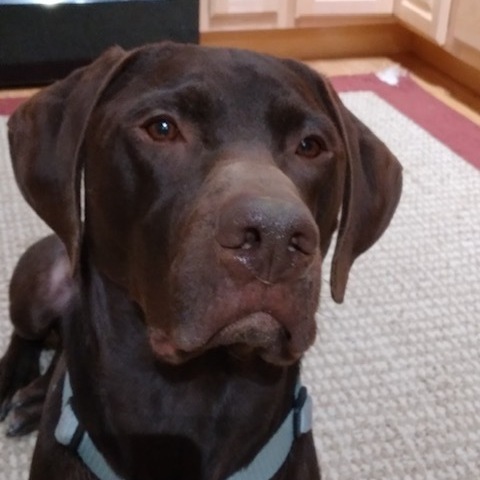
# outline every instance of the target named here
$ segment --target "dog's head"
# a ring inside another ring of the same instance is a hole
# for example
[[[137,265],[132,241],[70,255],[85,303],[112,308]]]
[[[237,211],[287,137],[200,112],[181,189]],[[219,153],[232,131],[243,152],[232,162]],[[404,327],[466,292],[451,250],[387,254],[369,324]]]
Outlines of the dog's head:
[[[162,360],[177,364],[210,348],[226,345],[238,352],[254,351],[273,364],[286,364],[296,361],[314,340],[321,265],[340,217],[331,275],[332,297],[342,302],[350,268],[356,257],[369,248],[385,230],[397,205],[401,188],[401,166],[381,141],[345,108],[327,80],[299,63],[241,51],[159,43],[128,52],[113,47],[93,63],[37,94],[13,115],[8,125],[15,175],[26,200],[65,243],[74,269],[81,261],[79,243],[86,242],[90,259],[101,273],[121,288],[141,307],[152,349]],[[84,178],[84,202],[81,198],[82,174]]]

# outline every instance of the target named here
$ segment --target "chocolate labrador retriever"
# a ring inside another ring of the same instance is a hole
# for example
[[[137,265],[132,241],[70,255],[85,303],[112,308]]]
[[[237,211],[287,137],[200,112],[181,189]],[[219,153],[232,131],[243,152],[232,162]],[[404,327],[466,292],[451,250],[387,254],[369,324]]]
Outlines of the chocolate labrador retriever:
[[[349,270],[354,260],[380,237],[394,213],[401,191],[401,166],[382,142],[345,108],[327,80],[300,63],[243,51],[161,43],[127,52],[117,47],[28,100],[9,120],[9,136],[15,176],[25,199],[56,234],[33,245],[20,260],[11,282],[11,315],[14,327],[11,343],[0,365],[1,417],[9,415],[11,436],[41,426],[30,473],[31,480],[149,479],[214,480],[304,480],[320,478],[309,420],[309,397],[299,378],[300,360],[315,338],[321,267],[339,218],[338,232],[331,270],[331,292],[337,303],[343,300]],[[46,373],[38,375],[38,353],[56,337],[58,351]]]

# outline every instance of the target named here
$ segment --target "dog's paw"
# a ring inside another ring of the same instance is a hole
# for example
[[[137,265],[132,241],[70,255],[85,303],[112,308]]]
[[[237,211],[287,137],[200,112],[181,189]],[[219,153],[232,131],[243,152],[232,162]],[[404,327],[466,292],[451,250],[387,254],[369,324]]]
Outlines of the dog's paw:
[[[38,360],[40,353],[40,349],[36,342],[25,340],[13,334],[8,348],[4,356],[0,361],[0,421],[4,420],[7,416],[12,408],[12,401],[17,391],[30,384],[36,378],[40,375]]]
[[[40,421],[43,405],[48,387],[48,380],[44,374],[26,387],[16,392],[11,401],[10,405],[6,435],[10,437],[25,435],[37,429]]]
[[[16,437],[28,434],[38,429],[40,421],[43,404],[38,405],[32,405],[23,409],[20,415],[18,411],[13,411],[9,419],[6,434],[7,437]]]

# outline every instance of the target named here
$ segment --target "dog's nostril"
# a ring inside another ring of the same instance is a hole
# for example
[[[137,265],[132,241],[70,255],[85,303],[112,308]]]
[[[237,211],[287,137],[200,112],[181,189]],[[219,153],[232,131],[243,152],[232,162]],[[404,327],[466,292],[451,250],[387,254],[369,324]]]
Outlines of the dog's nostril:
[[[300,249],[299,238],[299,234],[292,236],[290,240],[287,248],[289,252],[295,253],[297,251],[303,252],[302,251],[301,247]]]
[[[288,251],[292,253],[300,253],[308,255],[312,254],[316,246],[316,242],[312,235],[312,238],[308,238],[301,233],[295,233],[290,239],[287,248]]]
[[[259,231],[255,228],[247,228],[245,231],[244,239],[244,243],[242,244],[240,248],[244,250],[248,250],[254,248],[252,247],[258,246],[261,242],[261,235]]]

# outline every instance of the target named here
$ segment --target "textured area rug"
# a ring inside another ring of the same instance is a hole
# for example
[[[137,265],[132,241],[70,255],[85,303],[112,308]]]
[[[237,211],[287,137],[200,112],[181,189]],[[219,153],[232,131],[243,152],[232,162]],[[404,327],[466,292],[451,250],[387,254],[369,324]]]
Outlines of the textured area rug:
[[[313,395],[315,408],[314,427],[317,448],[324,480],[478,480],[480,475],[480,172],[473,166],[480,158],[480,130],[427,95],[406,78],[396,87],[386,86],[373,76],[334,80],[347,106],[385,141],[404,165],[404,193],[391,227],[374,248],[359,259],[352,271],[344,305],[335,305],[328,295],[328,258],[324,271],[324,285],[320,307],[319,334],[316,344],[304,360],[303,376]],[[13,180],[6,144],[6,116],[0,118],[0,334],[0,351],[5,349],[10,333],[7,312],[8,280],[16,260],[27,245],[48,231],[21,199]],[[0,480],[26,479],[34,435],[18,440],[5,440],[0,432]],[[447,132],[459,132],[465,142],[452,142],[452,137],[429,127],[439,121],[448,125]],[[415,108],[423,114],[423,121],[411,111]],[[458,144],[468,143],[468,148],[458,149]]]

